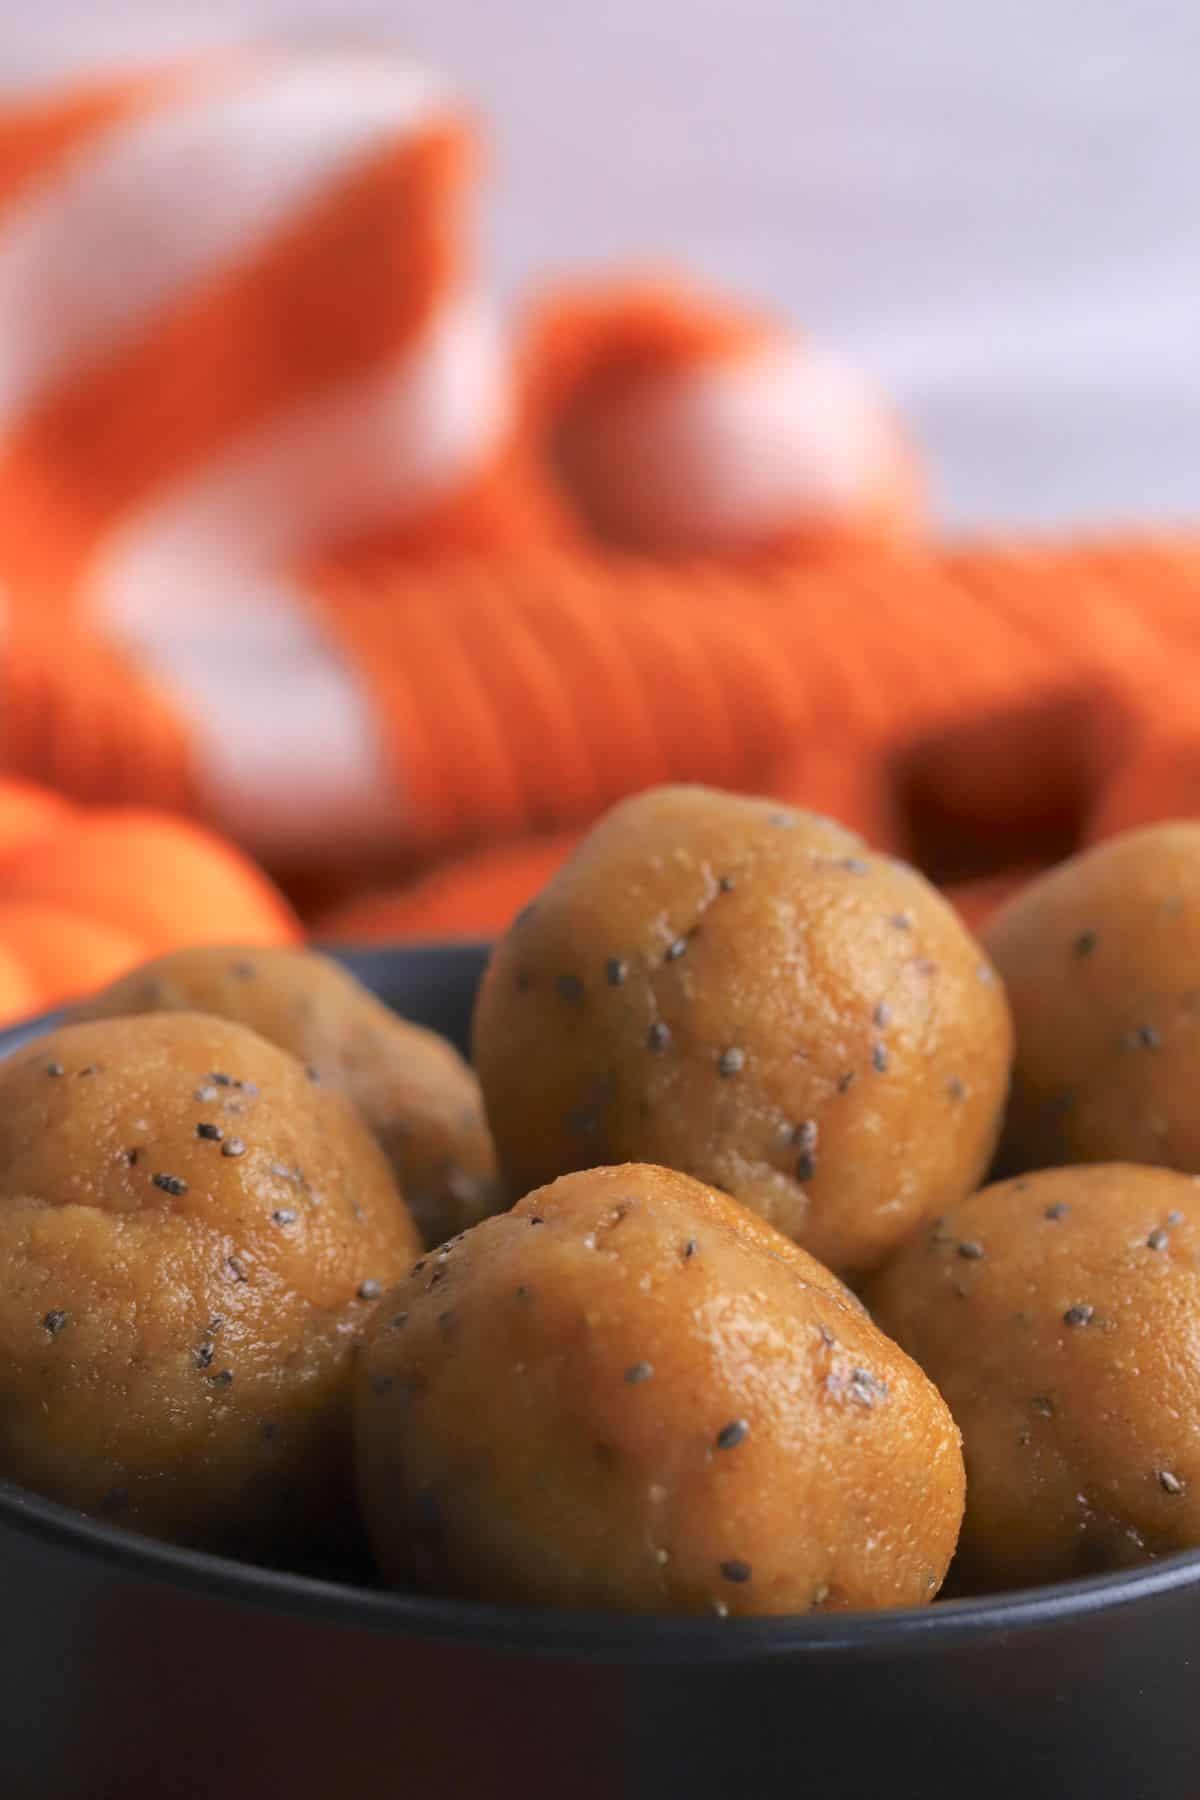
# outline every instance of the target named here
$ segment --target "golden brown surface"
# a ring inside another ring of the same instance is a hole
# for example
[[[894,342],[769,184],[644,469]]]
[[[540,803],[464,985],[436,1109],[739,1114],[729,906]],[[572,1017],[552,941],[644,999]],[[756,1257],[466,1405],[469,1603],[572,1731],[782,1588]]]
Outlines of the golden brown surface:
[[[1060,866],[1032,884],[988,923],[984,939],[1008,986],[1017,1040],[1012,1096],[1002,1152],[1005,1173],[1069,1162],[1133,1161],[1200,1170],[1200,904],[1200,823],[1156,825],[1124,834]]]
[[[295,1060],[241,1026],[205,1016],[177,1013],[68,1026],[17,1052],[0,1067],[0,1472],[39,1492],[153,1534],[203,1546],[274,1557],[299,1547],[326,1551],[349,1532],[348,1382],[352,1335],[380,1289],[394,1282],[419,1252],[417,1236],[382,1152],[346,1098],[311,1081]]]
[[[426,1245],[436,1244],[501,1206],[493,1152],[476,1077],[452,1045],[438,1034],[401,1019],[336,963],[313,952],[281,949],[207,947],[169,953],[141,967],[75,1009],[74,1017],[90,1018],[159,1011],[198,1010],[243,1023],[317,1070],[324,1084],[341,1088],[355,1101],[388,1155]]]
[[[614,808],[496,949],[478,1003],[474,1031],[475,1057],[504,1174],[516,1194],[572,1169],[638,1159],[678,1168],[731,1192],[843,1274],[868,1271],[921,1220],[969,1192],[987,1171],[1006,1088],[1011,1032],[1003,991],[983,953],[935,891],[913,870],[867,851],[859,839],[827,820],[759,801],[686,786],[656,790]]]
[[[896,1337],[939,1386],[963,1433],[968,1478],[967,1504],[954,1585],[981,1590],[1040,1583],[1130,1564],[1200,1543],[1200,1192],[1193,1180],[1171,1172],[1127,1165],[1097,1165],[1033,1174],[984,1189],[913,1240],[868,1287],[867,1299],[879,1324]]]
[[[639,1612],[751,1614],[920,1604],[934,1597],[952,1554],[962,1509],[963,1475],[958,1433],[936,1390],[819,1264],[729,1200],[672,1171],[633,1165],[568,1175],[429,1257],[379,1305],[355,1374],[360,1492],[377,1557],[387,1578],[494,1601]]]

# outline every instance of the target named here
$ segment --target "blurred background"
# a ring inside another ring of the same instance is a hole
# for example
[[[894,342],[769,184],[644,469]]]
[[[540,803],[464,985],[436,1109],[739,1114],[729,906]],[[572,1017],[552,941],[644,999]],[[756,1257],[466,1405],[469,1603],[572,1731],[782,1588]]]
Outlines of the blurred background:
[[[357,35],[406,49],[448,72],[484,116],[494,159],[478,213],[492,276],[507,297],[547,274],[643,258],[679,260],[733,294],[766,301],[858,359],[911,423],[933,469],[939,518],[950,526],[1185,520],[1194,512],[1200,453],[1200,212],[1193,197],[1200,142],[1194,83],[1200,63],[1200,10],[1189,0],[1007,0],[739,0],[324,0],[217,0],[181,8],[149,0],[41,0],[37,6],[0,8],[0,68],[7,83],[142,58],[255,32],[317,42]]]
[[[1040,868],[1137,822],[1200,812],[1200,336],[1199,9],[1192,0],[603,0],[41,0],[0,7],[0,1016],[19,1016],[196,937],[394,941],[501,931],[600,814],[625,795],[664,781],[703,781],[833,813],[944,886],[972,924]],[[194,65],[193,53],[241,45],[247,62]],[[631,282],[644,270],[683,273],[684,286]]]

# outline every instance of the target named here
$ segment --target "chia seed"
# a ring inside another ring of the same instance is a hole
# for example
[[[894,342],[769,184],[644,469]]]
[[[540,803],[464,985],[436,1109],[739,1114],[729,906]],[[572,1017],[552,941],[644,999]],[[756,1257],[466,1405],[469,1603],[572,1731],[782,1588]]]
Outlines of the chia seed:
[[[1064,1202],[1057,1202],[1045,1209],[1044,1216],[1047,1221],[1059,1221],[1068,1215],[1070,1210],[1069,1205]]]
[[[1158,1471],[1158,1482],[1163,1491],[1172,1496],[1176,1496],[1184,1492],[1184,1483],[1173,1473],[1164,1469]]]
[[[886,1384],[873,1375],[869,1370],[862,1368],[854,1368],[851,1373],[849,1388],[851,1395],[861,1404],[870,1409],[874,1407],[877,1398],[886,1397],[887,1389]]]
[[[46,1313],[42,1320],[43,1328],[53,1337],[67,1325],[70,1316],[65,1310],[55,1309]]]
[[[883,1029],[889,1026],[892,1020],[892,1009],[886,1001],[880,1001],[875,1009],[873,1016],[874,1023],[878,1028]]]
[[[748,1434],[749,1426],[744,1419],[735,1419],[722,1427],[715,1437],[715,1447],[721,1451],[731,1450],[741,1444]]]
[[[984,1250],[981,1244],[973,1240],[967,1240],[959,1243],[957,1249],[958,1256],[966,1260],[979,1260],[983,1258]]]
[[[751,1564],[739,1559],[730,1559],[720,1562],[720,1571],[724,1579],[733,1583],[742,1584],[750,1582],[752,1575]]]
[[[654,1372],[652,1363],[642,1361],[632,1365],[625,1370],[624,1377],[625,1382],[630,1385],[638,1385],[651,1378]]]
[[[687,951],[688,943],[686,937],[677,937],[669,946],[665,954],[665,960],[669,962],[680,959]]]
[[[382,1292],[382,1284],[376,1279],[371,1278],[363,1281],[359,1286],[357,1292],[358,1296],[361,1300],[368,1301],[378,1299]]]
[[[655,1053],[661,1053],[670,1042],[671,1038],[670,1028],[662,1021],[656,1021],[650,1027],[647,1038],[648,1048]]]
[[[873,1069],[879,1073],[887,1072],[889,1064],[889,1056],[887,1048],[882,1042],[876,1042],[872,1048],[871,1060]]]
[[[731,1077],[741,1072],[745,1063],[745,1054],[743,1050],[733,1046],[721,1052],[717,1065],[719,1075],[725,1078]]]
[[[1095,951],[1098,941],[1098,933],[1093,929],[1085,929],[1076,936],[1072,944],[1072,954],[1078,958],[1085,958],[1089,956]]]
[[[152,1177],[153,1184],[162,1191],[177,1197],[186,1194],[188,1190],[188,1184],[184,1179],[170,1174],[162,1173],[155,1173]]]
[[[60,1077],[64,1075],[65,1071],[63,1065],[58,1062],[51,1062],[46,1065],[45,1073],[50,1077]]]
[[[1153,1251],[1160,1251],[1166,1248],[1169,1240],[1167,1231],[1160,1227],[1151,1231],[1146,1241],[1147,1247]]]
[[[221,1148],[221,1155],[228,1158],[238,1158],[246,1153],[246,1145],[240,1138],[233,1138],[223,1142]]]
[[[224,1135],[220,1126],[210,1122],[205,1121],[197,1124],[196,1135],[201,1139],[218,1142],[222,1141]]]
[[[272,1213],[272,1218],[275,1223],[284,1226],[294,1223],[297,1216],[295,1211],[289,1208],[277,1208]]]
[[[560,994],[566,999],[573,1001],[580,999],[584,991],[583,983],[579,976],[572,974],[565,974],[558,977],[557,987]]]
[[[1068,1308],[1063,1315],[1063,1323],[1072,1328],[1086,1326],[1092,1321],[1094,1314],[1094,1307],[1088,1303],[1077,1303]]]
[[[628,962],[622,959],[613,957],[608,960],[606,966],[606,978],[609,985],[613,987],[618,987],[624,984],[628,976],[629,970]]]

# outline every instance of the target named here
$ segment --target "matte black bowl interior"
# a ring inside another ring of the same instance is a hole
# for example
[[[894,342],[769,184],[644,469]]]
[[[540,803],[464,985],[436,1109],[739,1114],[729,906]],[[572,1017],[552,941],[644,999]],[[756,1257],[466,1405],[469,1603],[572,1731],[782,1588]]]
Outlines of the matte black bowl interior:
[[[0,1483],[0,1583],[7,1625],[0,1639],[0,1794],[7,1800],[252,1800],[338,1800],[353,1793],[408,1800],[534,1796],[538,1800],[670,1800],[677,1795],[908,1797],[1053,1795],[1058,1800],[1194,1800],[1200,1736],[1200,1554],[1171,1557],[1139,1571],[980,1601],[952,1601],[919,1611],[755,1621],[638,1620],[543,1614],[373,1591],[272,1572],[152,1542]],[[397,1008],[465,1043],[473,994],[487,953],[475,944],[349,953],[342,960]],[[46,1026],[41,1020],[0,1037],[3,1053]]]

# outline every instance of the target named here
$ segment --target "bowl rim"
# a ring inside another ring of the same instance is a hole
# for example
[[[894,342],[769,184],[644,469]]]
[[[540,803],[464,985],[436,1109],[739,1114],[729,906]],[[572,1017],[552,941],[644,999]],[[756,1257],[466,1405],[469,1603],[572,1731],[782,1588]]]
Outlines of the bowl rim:
[[[649,1616],[522,1608],[372,1588],[274,1569],[160,1541],[77,1511],[0,1479],[0,1529],[26,1536],[47,1547],[154,1584],[190,1590],[210,1600],[223,1600],[321,1622],[485,1650],[639,1663],[742,1663],[796,1655],[885,1655],[898,1650],[939,1652],[947,1647],[1046,1628],[1200,1586],[1200,1551],[1180,1552],[1135,1569],[988,1596],[940,1601],[922,1608],[741,1618]]]
[[[1200,1586],[1200,1550],[1182,1551],[1127,1570],[983,1596],[938,1601],[922,1608],[740,1618],[637,1615],[522,1608],[374,1588],[280,1570],[158,1540],[43,1497],[0,1477],[0,1530],[27,1537],[44,1546],[154,1584],[172,1585],[207,1597],[353,1628],[485,1649],[638,1663],[741,1663],[783,1656],[887,1654],[900,1649],[936,1652],[949,1645],[1038,1630]],[[481,961],[490,946],[478,937],[417,943],[312,946],[343,961],[366,981],[380,966],[400,968],[426,958]],[[0,1058],[60,1022],[58,1009],[0,1028]]]

